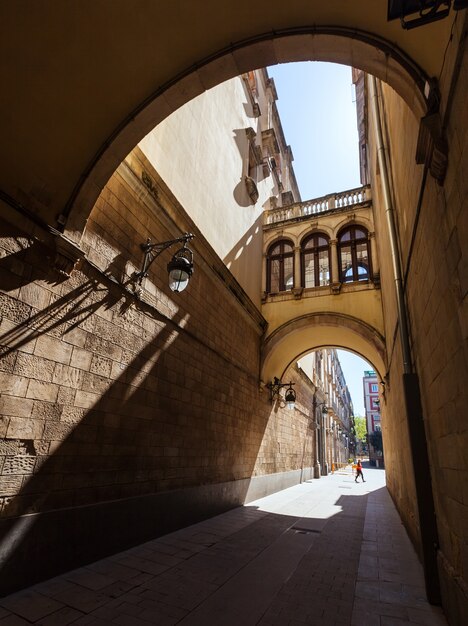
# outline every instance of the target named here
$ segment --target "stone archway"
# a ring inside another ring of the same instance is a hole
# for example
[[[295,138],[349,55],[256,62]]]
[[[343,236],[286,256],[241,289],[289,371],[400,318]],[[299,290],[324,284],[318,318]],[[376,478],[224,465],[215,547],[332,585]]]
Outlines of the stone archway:
[[[389,41],[365,31],[343,27],[308,26],[262,34],[234,44],[202,60],[162,85],[122,120],[98,151],[81,176],[62,213],[64,224],[64,234],[73,241],[79,242],[88,216],[101,190],[117,167],[138,142],[159,123],[184,104],[214,86],[249,70],[285,62],[306,61],[322,61],[348,64],[376,76],[389,84],[406,102],[418,119],[428,111],[429,100],[427,76],[410,57]]]
[[[373,366],[381,379],[385,376],[387,369],[387,360],[384,340],[380,333],[369,325],[353,317],[341,314],[331,313],[311,313],[292,320],[282,325],[265,339],[262,349],[261,379],[265,382],[272,380],[276,376],[280,378],[290,364],[304,354],[313,350],[331,346],[349,350],[361,356]]]

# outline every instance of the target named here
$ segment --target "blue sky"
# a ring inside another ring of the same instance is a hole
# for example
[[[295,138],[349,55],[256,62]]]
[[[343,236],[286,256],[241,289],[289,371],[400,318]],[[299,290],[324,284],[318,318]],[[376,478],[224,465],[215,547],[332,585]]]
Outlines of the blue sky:
[[[356,113],[350,67],[328,63],[307,62],[283,64],[268,68],[269,75],[274,78],[278,96],[277,106],[279,111],[287,143],[291,146],[294,157],[294,168],[302,199],[306,200],[335,192],[360,186]],[[339,350],[339,357],[352,398],[356,415],[364,415],[362,382],[363,372],[372,368],[367,362],[352,353]]]

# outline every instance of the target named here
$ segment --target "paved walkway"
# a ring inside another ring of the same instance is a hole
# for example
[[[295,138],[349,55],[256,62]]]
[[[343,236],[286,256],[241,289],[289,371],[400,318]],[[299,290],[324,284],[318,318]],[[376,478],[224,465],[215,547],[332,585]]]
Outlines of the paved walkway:
[[[48,626],[82,625],[163,626],[177,624],[183,626],[395,626],[410,624],[442,626],[447,624],[440,610],[426,603],[421,567],[385,487],[385,476],[382,470],[366,469],[366,482],[356,484],[350,470],[307,482],[239,508],[0,599],[0,626],[36,623]]]

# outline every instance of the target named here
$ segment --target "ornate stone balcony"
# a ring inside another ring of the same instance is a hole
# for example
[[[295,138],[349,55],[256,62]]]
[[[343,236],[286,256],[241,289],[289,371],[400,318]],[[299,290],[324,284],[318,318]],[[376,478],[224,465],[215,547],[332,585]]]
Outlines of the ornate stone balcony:
[[[344,209],[348,209],[364,205],[372,201],[370,185],[336,193],[294,204],[278,208],[267,210],[264,213],[264,225],[269,225],[276,224],[290,220],[298,220],[308,218],[329,212]]]

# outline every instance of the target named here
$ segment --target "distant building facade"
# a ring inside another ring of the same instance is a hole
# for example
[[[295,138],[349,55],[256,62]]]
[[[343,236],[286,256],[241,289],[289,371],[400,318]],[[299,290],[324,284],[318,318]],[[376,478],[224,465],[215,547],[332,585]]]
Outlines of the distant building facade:
[[[363,384],[363,390],[367,433],[370,440],[373,433],[377,431],[381,432],[381,420],[379,398],[379,384],[377,375],[374,370],[364,371]],[[384,462],[383,456],[383,452],[375,449],[369,441],[369,459],[372,466],[382,467]]]
[[[353,407],[351,398],[336,350],[331,348],[314,351],[298,360],[298,365],[308,376],[314,388],[313,405],[313,411],[316,427],[316,437],[315,476],[326,475],[341,465],[346,464],[348,460],[354,451],[354,438]]]

